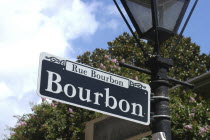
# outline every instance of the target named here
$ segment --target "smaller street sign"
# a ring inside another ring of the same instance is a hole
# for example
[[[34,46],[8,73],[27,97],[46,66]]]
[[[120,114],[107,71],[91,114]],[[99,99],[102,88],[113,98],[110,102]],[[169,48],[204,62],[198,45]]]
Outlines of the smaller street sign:
[[[150,88],[148,84],[143,83],[127,78],[114,74],[103,71],[89,66],[74,62],[51,55],[46,53],[41,53],[40,58],[39,71],[37,92],[39,96],[83,108],[113,116],[146,125],[150,125]]]

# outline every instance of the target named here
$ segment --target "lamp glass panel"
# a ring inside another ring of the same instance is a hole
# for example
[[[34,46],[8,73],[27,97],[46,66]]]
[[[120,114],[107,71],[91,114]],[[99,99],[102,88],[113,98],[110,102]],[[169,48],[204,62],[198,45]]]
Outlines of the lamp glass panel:
[[[179,17],[181,14],[182,9],[186,1],[187,0],[157,0],[157,6],[158,26],[171,31],[175,31],[174,30],[178,21]]]
[[[151,27],[152,29],[152,21],[151,4],[151,0],[125,0],[128,7],[130,11],[133,16],[134,19],[142,33],[147,32]]]

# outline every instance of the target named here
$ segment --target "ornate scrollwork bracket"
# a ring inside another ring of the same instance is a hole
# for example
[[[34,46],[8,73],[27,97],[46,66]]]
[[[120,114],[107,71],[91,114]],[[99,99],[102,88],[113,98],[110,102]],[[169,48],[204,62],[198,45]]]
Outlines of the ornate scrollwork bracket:
[[[66,60],[61,60],[57,58],[53,57],[49,57],[47,56],[44,58],[49,59],[49,61],[59,64],[65,66],[66,64]]]
[[[129,85],[134,87],[142,89],[146,89],[146,87],[139,83],[135,83],[130,80],[129,83]]]

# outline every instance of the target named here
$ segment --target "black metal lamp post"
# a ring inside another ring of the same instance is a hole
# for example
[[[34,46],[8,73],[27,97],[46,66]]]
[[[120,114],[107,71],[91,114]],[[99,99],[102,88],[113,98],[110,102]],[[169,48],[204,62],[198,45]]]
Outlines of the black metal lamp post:
[[[185,13],[190,1],[191,0],[121,0],[121,2],[126,11],[138,34],[140,38],[146,39],[155,42],[154,51],[151,58],[149,58],[147,53],[145,52],[138,39],[135,35],[117,3],[116,0],[113,0],[117,7],[123,18],[137,42],[147,60],[147,65],[151,71],[142,69],[137,67],[126,64],[120,63],[122,66],[137,70],[151,75],[151,81],[150,85],[154,94],[153,98],[154,102],[151,109],[154,113],[153,117],[152,130],[153,134],[161,132],[164,132],[167,140],[171,140],[171,124],[169,108],[169,103],[168,90],[170,81],[184,85],[192,87],[189,83],[185,83],[169,77],[167,75],[169,69],[173,64],[172,59],[168,58],[163,58],[160,54],[160,44],[171,37],[176,35]],[[198,0],[196,0],[190,12],[180,33],[176,43],[172,50],[174,50],[177,45],[186,26],[189,20],[196,5]]]

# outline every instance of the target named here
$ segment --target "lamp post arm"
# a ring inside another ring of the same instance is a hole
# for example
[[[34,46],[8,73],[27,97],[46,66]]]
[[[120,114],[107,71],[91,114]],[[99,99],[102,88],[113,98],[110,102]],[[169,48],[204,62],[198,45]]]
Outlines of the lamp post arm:
[[[126,24],[133,36],[136,41],[138,46],[141,50],[143,53],[145,59],[148,60],[149,58],[149,56],[145,51],[142,45],[141,45],[139,40],[135,34],[127,20],[121,10],[117,2],[115,1],[117,0],[113,0],[119,12]]]
[[[185,22],[183,27],[182,28],[182,29],[179,35],[177,40],[176,41],[174,46],[171,51],[170,56],[170,58],[173,58],[174,57],[174,53],[176,48],[178,45],[180,41],[184,31],[191,17],[192,13],[193,13],[196,6],[198,2],[198,0],[196,0],[194,3],[194,4]]]
[[[119,62],[119,66],[129,68],[133,70],[135,70],[146,74],[151,75],[151,71],[146,69],[141,68],[131,65],[125,63]]]
[[[168,76],[168,80],[177,84],[179,84],[187,87],[191,89],[195,88],[194,87],[194,85],[187,82],[180,81],[176,79],[169,77]]]
[[[128,68],[144,73],[150,75],[152,74],[150,70],[145,69],[130,65],[125,63],[119,62],[119,66]],[[194,85],[187,82],[180,81],[176,79],[169,77],[168,76],[168,80],[171,82],[174,82],[175,84],[179,84],[187,87],[193,89],[194,87]]]

